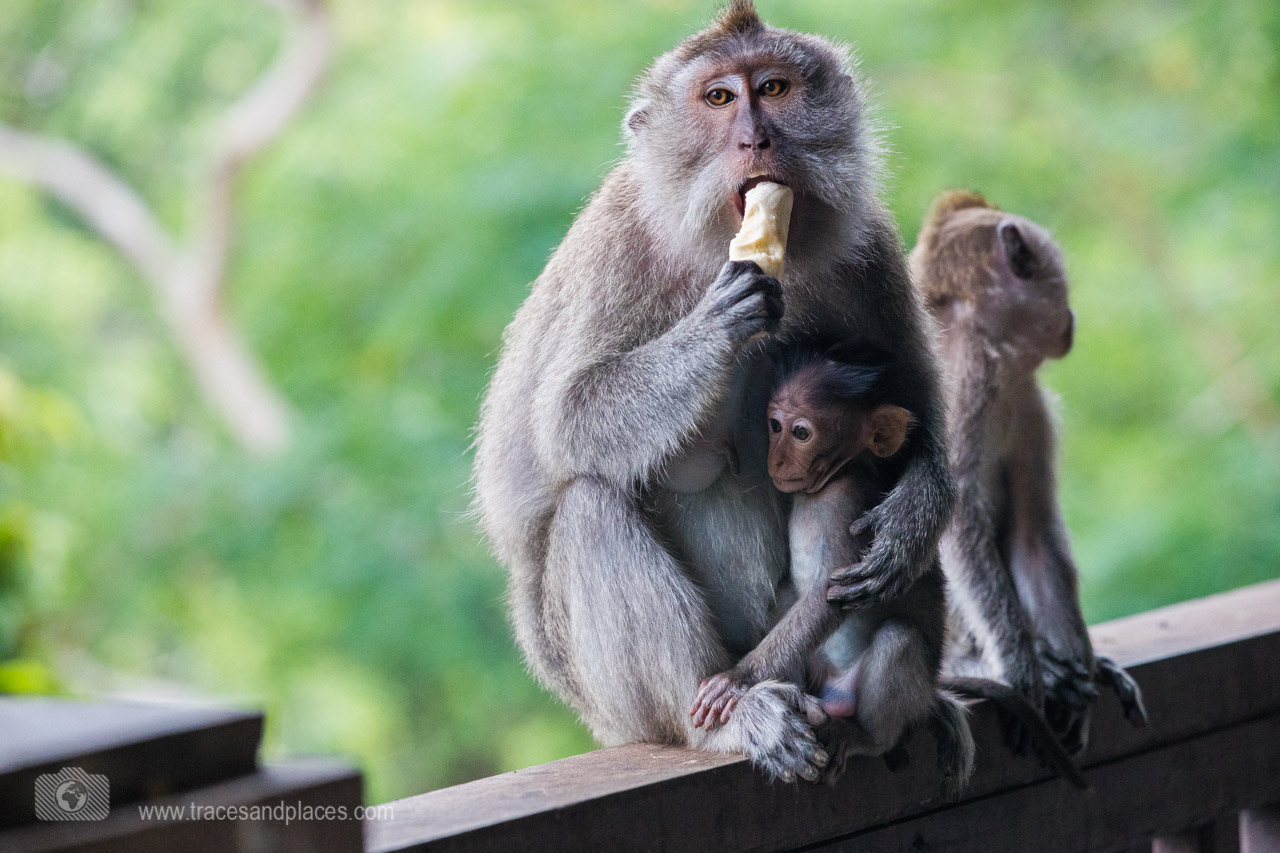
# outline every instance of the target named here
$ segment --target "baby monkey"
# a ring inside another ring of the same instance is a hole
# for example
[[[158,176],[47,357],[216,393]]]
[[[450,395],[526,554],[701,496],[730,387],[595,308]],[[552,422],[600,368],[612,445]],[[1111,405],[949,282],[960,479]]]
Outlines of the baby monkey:
[[[832,571],[858,563],[875,537],[863,519],[895,487],[910,454],[911,412],[893,403],[887,383],[892,361],[885,353],[851,342],[827,350],[793,349],[780,360],[767,415],[770,443],[767,470],[777,490],[793,495],[789,529],[792,589],[783,589],[778,604],[787,610],[763,641],[732,669],[704,681],[691,711],[696,725],[713,727],[729,720],[738,699],[753,685],[770,678],[809,684],[820,697],[823,709],[832,719],[834,747],[831,774],[839,773],[849,755],[884,755],[891,766],[905,757],[897,748],[912,727],[926,721],[938,741],[938,760],[945,796],[956,799],[972,772],[974,746],[961,696],[991,699],[1030,729],[1050,764],[1079,787],[1085,784],[1075,764],[1058,743],[1043,717],[1017,692],[1000,683],[973,678],[939,682],[947,619],[945,580],[938,561],[899,599],[847,612],[826,598]]]
[[[704,681],[691,711],[696,725],[713,727],[728,721],[739,698],[753,685],[770,678],[811,684],[835,727],[835,753],[831,764],[836,773],[850,754],[882,755],[897,747],[910,726],[928,719],[939,740],[939,764],[947,797],[957,798],[971,774],[974,746],[963,705],[938,684],[946,616],[944,578],[937,563],[899,599],[845,613],[826,598],[831,571],[858,563],[871,545],[875,532],[858,522],[894,488],[910,455],[904,449],[914,416],[891,401],[887,384],[892,360],[884,354],[855,344],[843,344],[828,350],[792,349],[779,362],[767,419],[769,437],[768,472],[776,488],[793,496],[789,528],[792,590],[780,592],[780,607],[797,597],[765,639],[732,669]]]

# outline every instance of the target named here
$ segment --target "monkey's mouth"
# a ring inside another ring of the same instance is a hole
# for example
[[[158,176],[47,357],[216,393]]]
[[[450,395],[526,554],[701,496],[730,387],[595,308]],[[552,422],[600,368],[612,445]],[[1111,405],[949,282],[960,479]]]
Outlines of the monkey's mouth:
[[[745,194],[760,183],[767,182],[774,183],[785,186],[787,182],[775,175],[756,175],[745,180],[740,184],[733,199],[735,209],[740,221],[745,213]]]
[[[771,477],[772,481],[776,489],[785,494],[791,494],[807,490],[809,483],[808,478],[785,478]]]

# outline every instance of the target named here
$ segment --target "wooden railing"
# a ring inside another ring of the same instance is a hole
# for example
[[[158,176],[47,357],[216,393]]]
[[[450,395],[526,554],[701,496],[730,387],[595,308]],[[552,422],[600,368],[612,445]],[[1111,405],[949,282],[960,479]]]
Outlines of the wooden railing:
[[[974,707],[979,766],[967,795],[955,805],[940,800],[932,739],[924,734],[912,739],[910,768],[891,775],[878,760],[858,760],[837,786],[766,784],[742,759],[671,748],[636,745],[607,749],[394,802],[392,819],[366,823],[366,849],[373,851],[435,850],[480,851],[552,849],[701,851],[816,850],[1068,853],[1234,851],[1280,851],[1280,808],[1280,774],[1280,580],[1101,624],[1091,631],[1096,648],[1127,666],[1143,688],[1152,723],[1145,729],[1130,728],[1113,696],[1104,695],[1095,712],[1090,745],[1083,762],[1091,788],[1081,793],[1030,759],[1014,757],[1003,747],[992,709]]]

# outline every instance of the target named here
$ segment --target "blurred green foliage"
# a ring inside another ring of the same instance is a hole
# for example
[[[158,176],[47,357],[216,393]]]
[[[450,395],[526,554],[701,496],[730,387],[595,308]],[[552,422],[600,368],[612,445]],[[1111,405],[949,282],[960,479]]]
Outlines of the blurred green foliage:
[[[706,3],[444,0],[336,0],[339,56],[318,98],[246,176],[229,283],[230,309],[297,415],[292,449],[269,461],[245,456],[205,411],[138,275],[65,209],[16,181],[0,181],[0,661],[0,690],[192,691],[265,706],[272,750],[349,753],[369,771],[371,800],[396,797],[590,748],[583,729],[524,674],[504,620],[502,573],[482,548],[467,512],[470,432],[502,330],[575,213],[617,156],[626,89],[647,62],[708,18]],[[1268,0],[1087,0],[1075,2],[760,0],[771,22],[855,42],[874,90],[889,152],[888,198],[910,243],[930,198],[943,187],[967,186],[1052,228],[1067,254],[1079,324],[1076,351],[1047,375],[1064,400],[1063,492],[1091,621],[1276,576],[1280,553],[1280,239],[1280,5]],[[213,121],[271,60],[282,30],[268,6],[244,2],[6,0],[0,7],[0,120],[77,141],[120,172],[174,228],[189,216],[189,191]]]

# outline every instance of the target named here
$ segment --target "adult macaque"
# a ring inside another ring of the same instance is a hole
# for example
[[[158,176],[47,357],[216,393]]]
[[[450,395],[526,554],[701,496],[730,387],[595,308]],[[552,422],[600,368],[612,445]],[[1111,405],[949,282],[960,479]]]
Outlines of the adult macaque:
[[[800,349],[786,354],[779,369],[779,384],[767,408],[770,439],[768,471],[777,490],[793,495],[790,520],[791,580],[798,597],[760,645],[729,670],[703,683],[691,712],[695,725],[719,725],[730,720],[737,699],[760,680],[806,678],[817,687],[825,713],[848,721],[839,740],[839,759],[856,754],[883,755],[897,745],[912,726],[927,720],[937,739],[944,794],[956,799],[971,775],[974,747],[964,710],[948,687],[970,698],[990,698],[1029,728],[1046,758],[1076,785],[1085,787],[1083,778],[1046,723],[1021,695],[989,679],[967,678],[952,684],[938,682],[946,629],[945,583],[940,565],[934,565],[902,598],[847,612],[827,600],[829,577],[834,569],[857,563],[871,544],[871,532],[856,519],[852,536],[835,522],[845,518],[861,519],[893,488],[913,448],[905,444],[912,415],[894,403],[884,380],[888,357],[854,345],[840,345],[825,353]]]
[[[844,51],[824,39],[767,27],[749,2],[733,2],[714,25],[659,58],[641,80],[625,123],[629,151],[578,217],[505,334],[503,352],[481,412],[475,469],[477,507],[496,554],[511,572],[510,596],[517,639],[536,675],[575,708],[600,742],[648,741],[743,753],[775,777],[816,779],[828,759],[812,730],[826,715],[796,684],[765,681],[746,691],[729,723],[711,732],[693,725],[687,710],[703,679],[730,666],[764,637],[787,564],[786,518],[781,495],[767,486],[767,440],[755,421],[771,385],[766,343],[831,342],[855,338],[894,349],[893,379],[916,418],[915,451],[896,487],[871,514],[876,541],[839,594],[862,603],[898,599],[932,564],[955,498],[943,440],[941,397],[924,311],[910,281],[896,228],[878,200],[876,145],[865,118],[865,98]],[[794,192],[784,288],[750,261],[724,263],[726,247],[740,224],[747,185],[765,178]]]
[[[1095,658],[1078,602],[1076,572],[1056,494],[1054,432],[1046,398],[1034,375],[1044,360],[1063,357],[1072,347],[1075,320],[1067,301],[1067,282],[1058,248],[1043,227],[993,208],[977,195],[952,191],[935,200],[911,259],[914,276],[941,328],[942,356],[948,372],[952,465],[961,492],[955,517],[942,543],[943,564],[949,582],[955,628],[945,667],[953,674],[982,676],[1007,682],[1043,711],[1065,747],[1076,755],[1086,747],[1090,707],[1100,682],[1114,687],[1131,722],[1146,723],[1139,687],[1112,660]],[[1025,746],[1025,737],[1015,735],[1016,746]]]

